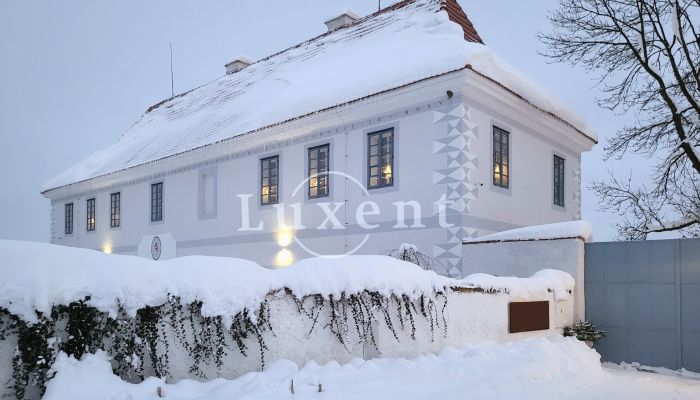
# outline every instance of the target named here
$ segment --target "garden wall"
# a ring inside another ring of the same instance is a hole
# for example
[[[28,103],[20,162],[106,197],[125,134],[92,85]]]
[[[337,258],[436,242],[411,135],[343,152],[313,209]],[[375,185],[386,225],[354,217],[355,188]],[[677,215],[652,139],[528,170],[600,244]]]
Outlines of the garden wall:
[[[186,378],[211,379],[218,377],[234,378],[248,372],[261,370],[264,362],[279,359],[288,359],[300,365],[312,360],[320,364],[335,361],[345,364],[354,358],[397,357],[413,357],[425,352],[437,352],[445,347],[486,340],[504,341],[549,334],[572,322],[573,303],[571,299],[555,301],[552,293],[530,299],[516,298],[506,293],[458,288],[424,300],[425,314],[421,311],[421,300],[410,301],[411,315],[404,310],[407,304],[396,298],[385,301],[387,314],[377,307],[372,312],[372,317],[359,315],[367,310],[353,309],[353,304],[332,307],[327,300],[320,309],[314,296],[301,301],[291,294],[281,291],[271,294],[267,297],[269,329],[263,331],[260,340],[251,331],[243,341],[245,355],[240,351],[232,334],[213,320],[206,321],[191,308],[168,305],[162,311],[162,317],[157,324],[156,357],[152,358],[147,339],[142,338],[134,344],[145,352],[121,363],[136,366],[141,363],[143,376],[166,375],[171,382]],[[550,330],[510,334],[508,324],[508,305],[510,301],[540,300],[545,298],[549,301]],[[0,341],[0,382],[7,387],[12,387],[12,367],[18,337],[15,333]],[[123,343],[120,352],[113,341],[129,339],[116,337],[97,347],[105,348],[113,357],[130,356],[123,350],[129,347]],[[140,381],[139,368],[127,368],[114,361],[115,372],[122,369],[122,377],[133,382]],[[68,340],[64,318],[62,323],[56,323],[54,351]],[[29,387],[26,398],[38,398],[39,390]],[[4,398],[14,398],[13,390],[7,390]],[[260,342],[267,348],[261,351]]]

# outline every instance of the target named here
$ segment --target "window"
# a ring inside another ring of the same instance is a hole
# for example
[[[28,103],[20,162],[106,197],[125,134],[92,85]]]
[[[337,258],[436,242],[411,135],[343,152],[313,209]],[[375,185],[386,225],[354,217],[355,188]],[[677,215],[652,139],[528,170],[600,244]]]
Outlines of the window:
[[[120,192],[110,194],[110,227],[115,228],[120,227]]]
[[[393,128],[371,133],[368,134],[368,187],[370,189],[393,186],[394,176],[393,172],[394,146],[394,131]]]
[[[199,212],[201,217],[215,217],[217,209],[216,174],[215,170],[211,169],[207,169],[206,172],[200,172],[199,177]]]
[[[267,158],[261,159],[261,205],[278,204],[279,175],[279,156],[273,156]]]
[[[554,204],[563,207],[565,206],[565,159],[554,154],[553,163],[553,188]]]
[[[95,198],[87,199],[86,206],[86,217],[87,215],[86,223],[86,227],[87,231],[95,231],[95,223],[96,225],[95,216]]]
[[[319,146],[308,148],[308,198],[311,199],[326,197],[329,195],[329,177],[328,173],[329,167],[329,154],[330,144],[325,144]]]
[[[163,183],[159,182],[151,185],[151,222],[155,222],[162,221],[163,217],[163,212],[162,208],[163,202]]]
[[[73,203],[68,203],[63,207],[65,207],[64,220],[64,230],[65,234],[72,234],[73,232]]]
[[[509,188],[509,132],[506,131],[498,127],[494,126],[493,129],[493,184],[500,187]]]

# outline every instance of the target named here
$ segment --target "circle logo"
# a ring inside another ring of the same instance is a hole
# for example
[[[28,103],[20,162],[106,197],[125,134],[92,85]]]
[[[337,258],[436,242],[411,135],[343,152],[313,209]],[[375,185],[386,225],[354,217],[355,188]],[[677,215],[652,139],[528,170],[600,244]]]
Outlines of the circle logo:
[[[157,260],[160,258],[162,249],[161,241],[159,237],[155,236],[152,240],[151,245],[151,253],[153,260]]]

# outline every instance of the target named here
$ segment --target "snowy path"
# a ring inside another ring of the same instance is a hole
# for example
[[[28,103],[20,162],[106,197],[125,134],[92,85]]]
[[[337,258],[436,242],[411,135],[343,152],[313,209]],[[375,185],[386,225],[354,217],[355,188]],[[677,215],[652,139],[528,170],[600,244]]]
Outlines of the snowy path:
[[[277,361],[260,373],[250,373],[231,381],[220,379],[204,383],[185,381],[166,386],[159,379],[150,379],[138,385],[127,384],[114,376],[102,355],[90,356],[80,362],[70,359],[59,360],[56,366],[59,374],[50,382],[44,399],[77,399],[134,400],[157,399],[156,391],[161,385],[166,399],[205,399],[209,400],[254,399],[331,399],[335,400],[414,399],[614,399],[700,399],[700,379],[674,377],[619,368],[602,368],[596,353],[577,340],[558,338],[532,339],[505,344],[481,343],[457,349],[450,348],[437,355],[425,355],[412,360],[397,359],[357,360],[345,365],[330,363],[322,366],[310,363],[300,369],[290,361]],[[293,379],[295,395],[290,394],[290,384]],[[319,383],[324,390],[318,394]]]

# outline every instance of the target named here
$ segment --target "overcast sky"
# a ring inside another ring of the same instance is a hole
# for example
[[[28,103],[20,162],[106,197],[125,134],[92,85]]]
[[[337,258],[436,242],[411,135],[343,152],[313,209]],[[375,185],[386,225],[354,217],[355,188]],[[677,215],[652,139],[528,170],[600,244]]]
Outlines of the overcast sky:
[[[224,63],[241,54],[257,59],[326,31],[323,20],[349,7],[361,16],[377,10],[377,0],[171,1],[0,1],[0,172],[2,179],[0,202],[0,238],[42,241],[49,240],[49,202],[39,194],[39,188],[47,180],[95,151],[112,143],[151,105],[170,96],[169,43],[174,43],[175,93],[206,83],[224,74]],[[459,0],[486,43],[508,62],[584,116],[599,133],[601,144],[583,156],[583,217],[593,223],[595,241],[614,239],[613,216],[597,212],[597,198],[585,188],[592,178],[605,177],[610,168],[624,176],[632,172],[641,179],[648,162],[640,158],[605,163],[602,158],[603,143],[623,124],[621,118],[598,108],[593,101],[600,92],[593,87],[592,76],[564,65],[552,65],[536,52],[544,48],[536,37],[537,32],[550,29],[545,14],[556,6],[556,0]]]

